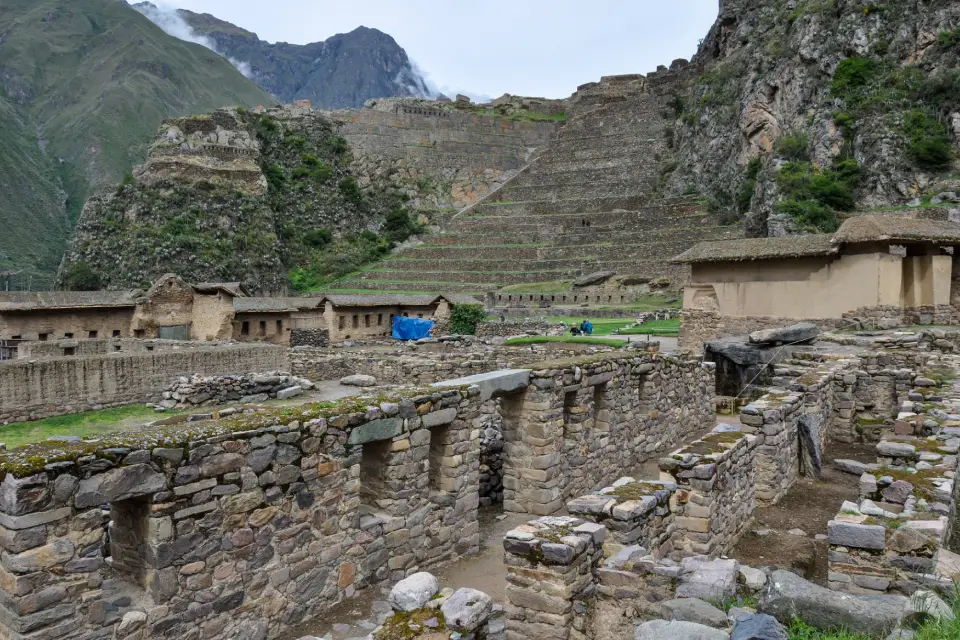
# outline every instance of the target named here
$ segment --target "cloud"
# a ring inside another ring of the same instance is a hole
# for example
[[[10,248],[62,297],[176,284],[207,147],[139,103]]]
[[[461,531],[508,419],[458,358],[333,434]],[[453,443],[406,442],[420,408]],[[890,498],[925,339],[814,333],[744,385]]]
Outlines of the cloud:
[[[439,85],[431,78],[430,74],[426,72],[414,61],[410,59],[411,71],[417,75],[429,94],[423,97],[437,98],[442,95],[452,99],[458,94],[468,95],[473,102],[481,104],[490,102],[493,98],[484,94],[460,88],[456,88],[446,85]]]
[[[158,6],[148,2],[142,2],[131,6],[146,17],[168,34],[181,40],[201,45],[224,57],[247,78],[254,79],[254,73],[249,63],[226,56],[218,50],[216,43],[213,39],[195,31],[183,18],[175,7],[162,4]]]

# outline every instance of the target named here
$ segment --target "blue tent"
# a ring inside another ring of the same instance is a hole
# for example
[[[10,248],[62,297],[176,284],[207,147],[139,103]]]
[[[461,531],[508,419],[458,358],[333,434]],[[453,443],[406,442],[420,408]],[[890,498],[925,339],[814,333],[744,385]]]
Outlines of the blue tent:
[[[392,338],[400,340],[416,340],[430,336],[430,332],[435,324],[433,320],[427,320],[419,318],[412,318],[400,316],[395,316],[393,321]]]

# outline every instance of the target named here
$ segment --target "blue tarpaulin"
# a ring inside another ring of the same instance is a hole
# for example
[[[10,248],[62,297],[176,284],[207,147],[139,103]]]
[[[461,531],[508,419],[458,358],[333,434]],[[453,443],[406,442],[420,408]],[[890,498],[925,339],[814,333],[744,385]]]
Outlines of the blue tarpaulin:
[[[434,325],[434,321],[417,318],[412,318],[400,316],[395,316],[393,324],[392,337],[399,340],[416,340],[430,336],[430,332]]]

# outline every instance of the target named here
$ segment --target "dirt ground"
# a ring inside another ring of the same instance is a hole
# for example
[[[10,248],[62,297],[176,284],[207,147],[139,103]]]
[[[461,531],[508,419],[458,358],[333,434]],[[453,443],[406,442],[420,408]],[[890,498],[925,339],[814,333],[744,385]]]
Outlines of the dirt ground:
[[[744,564],[757,568],[767,566],[798,570],[807,579],[825,587],[827,579],[827,557],[828,545],[826,540],[815,540],[816,534],[826,534],[828,521],[835,516],[844,500],[857,501],[859,490],[857,476],[836,470],[832,465],[833,459],[852,459],[868,463],[876,461],[876,448],[871,445],[854,445],[828,442],[822,478],[818,480],[801,477],[781,502],[775,506],[758,508],[754,515],[754,522],[749,531],[740,540],[730,555]],[[806,535],[796,535],[787,532],[798,529]]]

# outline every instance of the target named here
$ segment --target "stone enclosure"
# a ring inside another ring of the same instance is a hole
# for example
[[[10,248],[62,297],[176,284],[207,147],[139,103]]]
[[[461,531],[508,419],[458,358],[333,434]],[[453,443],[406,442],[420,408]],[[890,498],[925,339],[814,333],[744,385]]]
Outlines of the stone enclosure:
[[[504,509],[535,514],[555,512],[570,497],[599,486],[639,460],[655,458],[712,420],[712,366],[640,352],[612,352],[436,383],[432,389],[410,388],[345,399],[334,405],[305,405],[295,410],[251,410],[225,418],[170,427],[157,426],[95,442],[47,442],[0,454],[5,479],[0,487],[0,592],[0,623],[4,637],[85,638],[264,638],[318,615],[364,587],[396,580],[478,550],[481,440],[495,406],[502,420]]]

